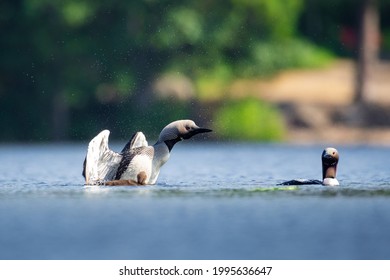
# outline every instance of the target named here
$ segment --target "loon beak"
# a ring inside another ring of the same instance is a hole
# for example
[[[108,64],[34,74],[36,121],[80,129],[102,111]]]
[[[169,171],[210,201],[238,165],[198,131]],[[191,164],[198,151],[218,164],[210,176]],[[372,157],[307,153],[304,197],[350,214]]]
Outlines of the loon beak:
[[[194,128],[189,131],[183,135],[182,136],[183,139],[188,139],[194,136],[195,135],[202,133],[206,133],[211,132],[213,131],[210,129],[197,127],[195,128]]]
[[[337,159],[333,156],[328,154],[325,154],[322,158],[323,163],[330,165],[336,164],[337,163]]]
[[[195,132],[194,136],[196,134],[203,133],[212,132],[212,131],[211,129],[203,128],[197,128],[194,130]]]
[[[329,160],[333,159],[333,156],[329,154],[326,154],[322,157],[325,159]]]

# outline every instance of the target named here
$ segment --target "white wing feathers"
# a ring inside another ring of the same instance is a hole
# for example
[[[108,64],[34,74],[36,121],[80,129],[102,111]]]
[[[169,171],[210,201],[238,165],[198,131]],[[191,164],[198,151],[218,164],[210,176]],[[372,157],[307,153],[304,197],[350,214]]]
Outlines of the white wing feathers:
[[[131,143],[130,149],[131,149],[139,147],[148,146],[148,143],[145,136],[142,132],[138,132],[136,133],[135,133],[130,141]]]
[[[122,154],[123,154],[128,151],[135,148],[144,146],[148,146],[148,143],[145,136],[142,132],[136,132],[122,150],[121,153]]]
[[[141,132],[136,132],[127,144],[126,144],[121,153],[117,153],[109,149],[108,144],[108,140],[110,132],[109,130],[104,130],[91,140],[88,146],[87,156],[86,156],[84,169],[86,185],[92,185],[101,184],[109,180],[114,180],[120,163],[122,159],[122,154],[134,148],[148,145],[145,135]]]
[[[85,173],[86,185],[93,185],[98,184],[107,180],[111,180],[115,175],[117,169],[122,157],[121,155],[110,150],[108,146],[108,139],[110,132],[109,130],[104,130],[95,137],[89,142],[85,165]]]

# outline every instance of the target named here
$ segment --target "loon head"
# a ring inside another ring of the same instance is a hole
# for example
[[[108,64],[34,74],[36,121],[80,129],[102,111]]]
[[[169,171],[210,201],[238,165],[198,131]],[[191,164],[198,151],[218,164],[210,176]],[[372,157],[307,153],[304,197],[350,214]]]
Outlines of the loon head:
[[[334,186],[339,185],[339,183],[337,179],[336,180],[337,165],[339,160],[339,156],[338,151],[334,148],[329,147],[325,149],[324,150],[321,157],[322,161],[323,184],[323,185]]]
[[[201,128],[195,124],[195,122],[191,120],[179,120],[171,123],[166,126],[161,132],[157,143],[161,143],[164,142],[168,147],[170,151],[176,143],[184,139],[188,139],[197,134],[211,132],[212,130],[205,128]]]

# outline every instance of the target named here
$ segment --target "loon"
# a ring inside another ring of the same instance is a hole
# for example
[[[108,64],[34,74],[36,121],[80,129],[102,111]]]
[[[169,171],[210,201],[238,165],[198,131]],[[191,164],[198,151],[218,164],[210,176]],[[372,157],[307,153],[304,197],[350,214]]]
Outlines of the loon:
[[[340,184],[336,178],[337,165],[339,160],[339,153],[335,148],[329,147],[323,150],[323,152],[321,157],[322,161],[322,171],[323,179],[322,181],[318,180],[304,179],[297,179],[284,182],[278,185],[304,185],[321,184],[325,186],[337,186]]]
[[[104,130],[90,141],[86,157],[84,161],[82,175],[84,176],[86,185],[107,185],[111,186],[124,185],[144,185],[155,184],[161,168],[169,159],[171,150],[176,143],[184,139],[188,139],[197,134],[202,133],[211,132],[212,130],[205,128],[201,128],[195,124],[193,120],[179,120],[171,123],[164,127],[160,134],[157,142],[153,145],[148,145],[145,135],[141,132],[136,132],[125,146],[120,153],[115,152],[109,149],[108,144],[109,130]]]

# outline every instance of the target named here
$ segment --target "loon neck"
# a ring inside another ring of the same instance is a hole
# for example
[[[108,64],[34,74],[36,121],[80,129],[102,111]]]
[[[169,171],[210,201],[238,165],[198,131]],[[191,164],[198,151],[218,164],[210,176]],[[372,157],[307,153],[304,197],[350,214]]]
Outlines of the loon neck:
[[[177,137],[177,138],[170,140],[166,140],[162,142],[165,143],[168,148],[168,149],[170,153],[174,145],[178,142],[182,140],[180,137]]]
[[[337,165],[327,166],[323,165],[323,179],[328,178],[336,178]]]

